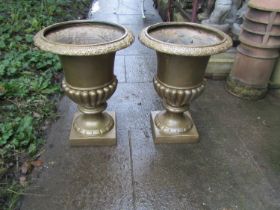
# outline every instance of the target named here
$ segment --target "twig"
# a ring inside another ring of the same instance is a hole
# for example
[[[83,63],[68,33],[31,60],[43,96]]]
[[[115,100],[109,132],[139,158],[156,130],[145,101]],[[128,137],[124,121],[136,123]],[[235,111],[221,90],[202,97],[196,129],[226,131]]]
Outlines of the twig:
[[[9,189],[6,190],[8,191],[15,194],[20,195],[26,195],[35,196],[39,196],[43,197],[47,195],[40,194],[30,193],[17,192],[13,190]]]
[[[19,171],[19,158],[18,154],[15,153],[15,147],[14,149],[14,154],[17,154],[15,155],[16,157],[16,167],[18,173]]]
[[[19,108],[19,107],[18,103],[10,99],[5,99],[8,101],[15,105],[16,105],[17,108]]]
[[[33,159],[33,160],[37,160],[45,151],[45,149],[43,149],[37,153]]]

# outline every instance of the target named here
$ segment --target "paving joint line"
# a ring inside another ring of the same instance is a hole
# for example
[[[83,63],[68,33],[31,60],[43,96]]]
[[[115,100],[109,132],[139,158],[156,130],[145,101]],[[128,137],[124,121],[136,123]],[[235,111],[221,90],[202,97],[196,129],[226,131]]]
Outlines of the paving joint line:
[[[115,55],[117,56],[121,56],[128,57],[126,56],[133,57],[131,56],[137,57],[141,57],[139,56],[144,57],[156,57],[156,55],[150,54],[152,55],[146,54],[128,54],[126,55]]]
[[[143,82],[121,82],[118,84],[150,84],[151,83],[152,85],[153,81],[145,81]]]
[[[127,83],[127,76],[126,63],[126,58],[125,57],[127,56],[124,56],[123,60],[124,58],[123,63],[124,61],[124,67],[125,79],[125,83]]]
[[[131,131],[129,128],[128,133],[129,147],[130,157],[130,161],[131,173],[132,191],[133,189],[132,194],[133,209],[136,210],[136,201],[135,186],[135,180],[134,176],[133,163],[132,151],[131,138]]]

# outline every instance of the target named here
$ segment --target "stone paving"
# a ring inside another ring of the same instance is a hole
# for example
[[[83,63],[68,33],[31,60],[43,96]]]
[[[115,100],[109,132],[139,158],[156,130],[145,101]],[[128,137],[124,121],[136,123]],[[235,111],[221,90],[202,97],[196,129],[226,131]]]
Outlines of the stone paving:
[[[155,92],[151,82],[156,70],[156,57],[153,51],[142,46],[138,40],[137,36],[143,27],[161,21],[150,0],[145,0],[146,20],[142,20],[139,0],[120,0],[120,8],[116,11],[118,0],[100,0],[95,3],[95,8],[101,8],[91,15],[91,19],[110,21],[122,24],[131,29],[137,38],[132,46],[117,53],[115,71],[119,81],[118,89],[108,103],[108,110],[116,111],[117,119],[117,131],[118,145],[113,147],[70,147],[68,143],[69,133],[73,115],[77,106],[64,96],[59,106],[60,119],[51,126],[43,155],[44,169],[34,171],[31,185],[27,190],[22,203],[22,210],[81,210],[102,209],[106,210],[131,209],[169,209],[206,209],[220,210],[239,209],[262,209],[271,210],[280,208],[280,119],[279,115],[280,101],[269,94],[265,99],[255,102],[241,100],[228,94],[224,89],[224,81],[209,81],[205,92],[191,105],[191,112],[200,134],[200,143],[190,145],[154,145],[152,138],[149,119],[150,111],[162,109],[161,101]]]

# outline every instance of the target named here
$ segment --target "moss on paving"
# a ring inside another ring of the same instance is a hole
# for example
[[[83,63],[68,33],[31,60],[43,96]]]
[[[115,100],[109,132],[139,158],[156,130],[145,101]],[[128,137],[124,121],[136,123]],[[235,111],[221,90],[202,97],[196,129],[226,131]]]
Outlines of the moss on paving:
[[[229,92],[241,98],[249,100],[256,100],[260,99],[264,97],[267,91],[267,89],[265,88],[255,88],[247,86],[234,79],[229,76],[227,79],[226,89],[230,91]]]

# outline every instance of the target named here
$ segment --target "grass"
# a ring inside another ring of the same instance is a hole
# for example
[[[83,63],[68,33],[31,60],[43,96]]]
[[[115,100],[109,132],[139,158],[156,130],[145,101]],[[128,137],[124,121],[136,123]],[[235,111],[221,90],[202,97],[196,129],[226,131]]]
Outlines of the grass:
[[[40,51],[33,45],[33,35],[44,27],[54,23],[69,20],[86,17],[91,0],[10,0],[8,1],[0,0],[0,21],[1,25],[0,30],[0,209],[17,209],[19,199],[24,192],[24,188],[19,182],[19,177],[22,176],[21,167],[22,163],[36,158],[36,155],[44,143],[44,135],[51,120],[56,119],[56,102],[60,94],[61,68],[58,58],[52,54]]]

